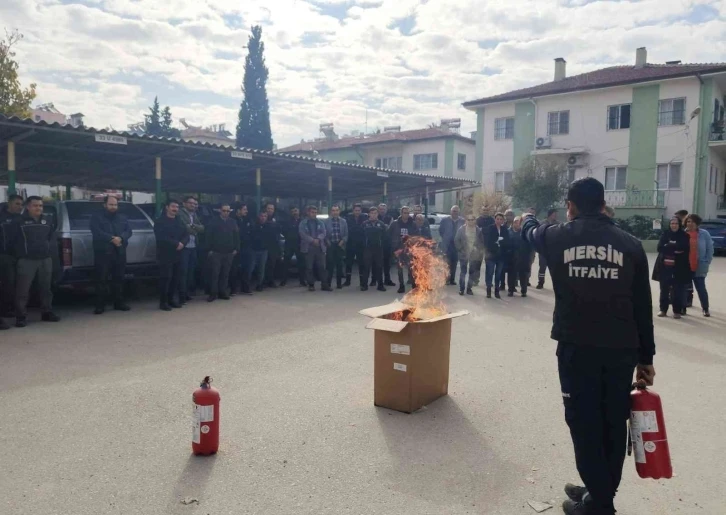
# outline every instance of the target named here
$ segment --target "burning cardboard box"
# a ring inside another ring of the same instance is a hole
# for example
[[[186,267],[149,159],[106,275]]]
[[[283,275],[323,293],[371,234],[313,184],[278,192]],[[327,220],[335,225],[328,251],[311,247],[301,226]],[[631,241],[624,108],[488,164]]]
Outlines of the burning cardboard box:
[[[404,302],[398,302],[366,309],[359,312],[373,319],[365,327],[374,330],[374,405],[408,413],[412,413],[448,393],[450,348],[452,319],[470,314],[466,311],[440,314],[423,312]]]

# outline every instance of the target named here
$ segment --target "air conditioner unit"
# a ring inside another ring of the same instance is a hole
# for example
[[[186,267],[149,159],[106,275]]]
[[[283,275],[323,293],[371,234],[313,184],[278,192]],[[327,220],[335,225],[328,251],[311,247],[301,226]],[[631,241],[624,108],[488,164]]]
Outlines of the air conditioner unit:
[[[552,143],[551,139],[548,135],[547,137],[538,137],[536,140],[536,147],[540,149],[543,148],[550,148],[552,147]]]
[[[567,163],[568,167],[577,168],[586,166],[587,164],[586,156],[582,154],[572,154],[567,158]]]

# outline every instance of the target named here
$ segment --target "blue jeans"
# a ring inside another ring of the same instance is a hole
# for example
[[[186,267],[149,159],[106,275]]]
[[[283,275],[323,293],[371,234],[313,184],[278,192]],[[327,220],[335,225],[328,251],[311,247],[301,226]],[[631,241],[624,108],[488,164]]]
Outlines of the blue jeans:
[[[493,285],[498,292],[501,280],[503,271],[504,263],[503,259],[487,259],[485,269],[486,285],[487,289],[491,289]]]
[[[252,274],[256,269],[256,277],[257,287],[261,288],[264,283],[266,263],[267,262],[268,254],[267,250],[257,251],[252,250],[251,253],[251,261],[247,273],[247,283],[251,285]]]
[[[185,302],[188,292],[196,292],[196,283],[195,279],[197,264],[197,248],[185,248],[181,251],[180,262],[180,281],[179,288],[180,298],[182,302]]]
[[[693,283],[698,295],[701,306],[704,311],[709,311],[709,302],[708,293],[706,289],[705,281],[706,277],[693,277]]]

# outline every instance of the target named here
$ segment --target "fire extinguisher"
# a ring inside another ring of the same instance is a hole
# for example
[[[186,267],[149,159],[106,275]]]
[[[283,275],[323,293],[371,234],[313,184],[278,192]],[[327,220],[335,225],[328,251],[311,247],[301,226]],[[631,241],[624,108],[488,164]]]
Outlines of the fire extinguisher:
[[[220,395],[218,390],[211,386],[212,379],[207,375],[198,388],[193,393],[193,402],[194,406],[193,421],[193,435],[192,446],[193,454],[198,455],[209,455],[214,454],[218,451],[219,443],[219,411]]]
[[[628,443],[628,456],[634,451],[637,474],[642,478],[651,478],[656,479],[671,478],[673,474],[661,400],[659,395],[640,384],[635,383],[631,392],[631,408],[630,427]]]

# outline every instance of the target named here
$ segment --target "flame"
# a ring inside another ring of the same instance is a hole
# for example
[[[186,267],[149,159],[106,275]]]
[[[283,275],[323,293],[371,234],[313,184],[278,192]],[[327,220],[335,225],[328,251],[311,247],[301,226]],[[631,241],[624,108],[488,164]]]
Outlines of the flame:
[[[442,300],[442,295],[449,273],[449,267],[443,256],[437,252],[437,242],[420,237],[410,237],[405,242],[403,251],[404,261],[409,261],[416,287],[404,296],[402,301],[413,308],[404,317],[404,312],[398,312],[391,318],[395,320],[405,320],[411,322],[433,318],[444,314],[448,312]]]

